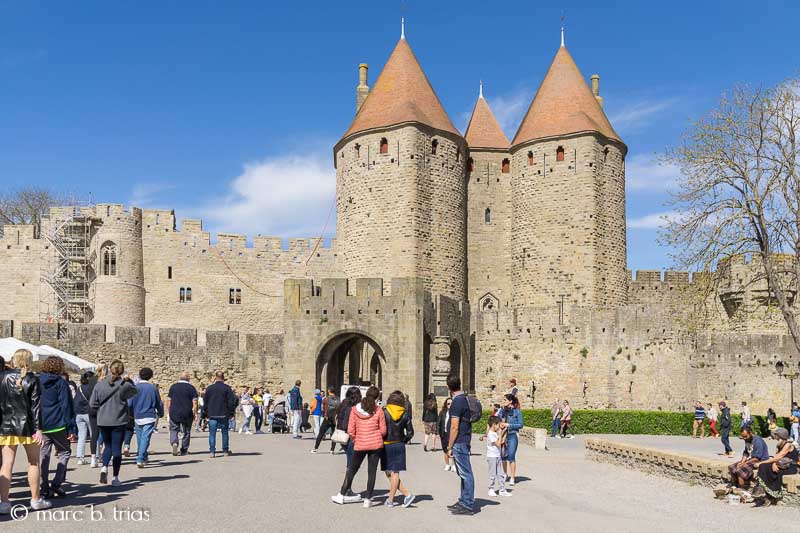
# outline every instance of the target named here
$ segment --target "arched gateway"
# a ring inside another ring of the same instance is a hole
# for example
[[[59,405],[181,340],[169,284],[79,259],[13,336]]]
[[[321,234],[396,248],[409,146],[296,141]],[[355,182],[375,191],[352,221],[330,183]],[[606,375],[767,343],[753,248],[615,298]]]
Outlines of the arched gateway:
[[[321,389],[332,387],[338,392],[342,385],[374,385],[381,389],[383,385],[383,370],[385,363],[385,356],[382,349],[375,340],[365,334],[357,332],[343,332],[336,335],[325,343],[317,356],[315,381],[316,387]]]

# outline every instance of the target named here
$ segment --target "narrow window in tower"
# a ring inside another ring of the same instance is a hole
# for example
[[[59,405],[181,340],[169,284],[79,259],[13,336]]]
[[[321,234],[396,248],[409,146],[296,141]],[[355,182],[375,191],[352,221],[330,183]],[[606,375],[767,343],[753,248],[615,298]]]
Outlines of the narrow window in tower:
[[[564,157],[565,153],[564,149],[561,145],[557,148],[556,155],[556,160],[559,161],[564,161]]]
[[[604,162],[606,162],[608,157],[609,151],[608,147],[604,148],[604,153],[603,151],[604,157]]]
[[[101,248],[101,261],[102,259],[101,272],[103,276],[116,276],[117,254],[117,249],[115,243],[107,242]]]
[[[181,287],[179,291],[179,303],[185,303],[185,288]]]
[[[472,172],[473,170],[474,162],[473,158],[469,158],[467,162],[467,172]]]
[[[360,148],[361,148],[360,144],[355,144],[354,148],[355,152],[356,158],[359,158],[360,156]]]
[[[229,247],[230,251],[233,251],[234,247],[234,241],[235,240],[231,239],[229,241]]]
[[[388,152],[388,141],[386,138],[382,138],[380,142],[380,154],[387,154]]]
[[[431,147],[431,153],[432,155],[436,155],[438,146],[438,141],[434,139],[432,142]]]
[[[186,290],[186,303],[191,303],[192,299],[192,289],[189,287],[187,287]]]
[[[490,224],[491,222],[491,209],[487,207],[485,210],[485,222],[486,224]]]
[[[501,166],[502,173],[509,173],[510,171],[510,162],[508,158],[502,160],[502,168]]]
[[[456,155],[456,160],[457,162],[460,161],[460,154],[461,156],[460,150],[457,150]]]
[[[527,155],[528,159],[528,164],[529,166],[533,166],[534,164],[534,156],[532,151],[529,151]]]
[[[172,280],[172,267],[170,266],[168,266],[168,270],[167,275],[168,273],[168,279]]]
[[[158,225],[160,221],[160,214],[157,213],[156,216],[156,225]]]
[[[193,247],[197,247],[197,236],[194,236],[193,239]]]
[[[237,288],[235,294],[235,302],[237,305],[242,303],[241,294],[241,289]]]
[[[110,217],[110,206],[107,206],[106,209],[106,216],[109,217]]]
[[[234,290],[235,289],[231,288],[229,290],[229,304],[234,304]]]

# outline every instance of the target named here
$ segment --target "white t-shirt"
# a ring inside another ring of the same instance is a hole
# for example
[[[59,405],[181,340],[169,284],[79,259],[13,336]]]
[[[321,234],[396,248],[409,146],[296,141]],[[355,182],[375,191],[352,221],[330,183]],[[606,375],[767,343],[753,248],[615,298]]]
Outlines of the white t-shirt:
[[[501,456],[499,445],[499,437],[498,433],[490,430],[487,435],[487,445],[486,458],[500,458]]]

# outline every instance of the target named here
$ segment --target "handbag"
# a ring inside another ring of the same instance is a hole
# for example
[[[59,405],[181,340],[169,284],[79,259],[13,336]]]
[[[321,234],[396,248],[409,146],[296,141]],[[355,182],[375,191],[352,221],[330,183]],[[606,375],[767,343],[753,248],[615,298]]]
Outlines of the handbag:
[[[336,429],[333,434],[331,438],[333,442],[344,445],[348,443],[350,438],[349,434],[345,431],[340,429]]]

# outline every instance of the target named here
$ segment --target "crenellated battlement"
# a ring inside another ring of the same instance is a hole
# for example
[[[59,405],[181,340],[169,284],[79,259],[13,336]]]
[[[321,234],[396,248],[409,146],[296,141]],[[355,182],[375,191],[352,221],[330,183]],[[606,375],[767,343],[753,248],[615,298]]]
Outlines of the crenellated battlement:
[[[39,234],[36,225],[5,225],[2,234],[0,234],[0,242],[7,246],[24,245],[30,241],[39,240]]]
[[[418,278],[393,278],[389,284],[385,284],[383,278],[359,278],[353,281],[343,278],[321,279],[318,283],[311,279],[288,279],[284,281],[285,306],[289,312],[310,314],[322,310],[326,315],[328,310],[352,307],[362,313],[367,309],[378,310],[382,308],[389,313],[396,313],[398,307],[421,306],[427,301],[431,301],[431,295],[424,290],[423,280]]]

